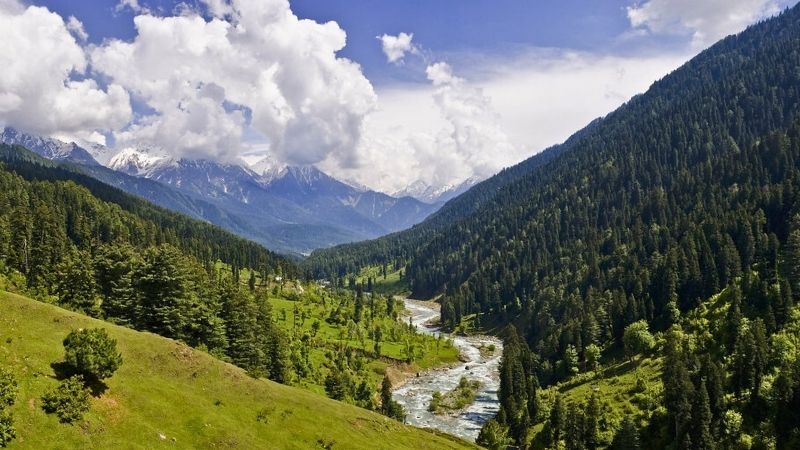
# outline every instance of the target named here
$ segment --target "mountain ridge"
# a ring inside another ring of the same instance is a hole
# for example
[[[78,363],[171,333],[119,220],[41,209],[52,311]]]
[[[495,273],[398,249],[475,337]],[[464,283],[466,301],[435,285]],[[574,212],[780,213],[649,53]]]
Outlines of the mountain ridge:
[[[91,152],[73,142],[68,144],[51,138],[44,138],[5,128],[0,136],[0,141],[22,145],[49,159],[77,164],[87,173],[107,183],[154,202],[159,205],[218,225],[281,252],[298,255],[308,254],[314,249],[381,236],[413,225],[437,209],[439,204],[430,205],[415,199],[397,198],[375,191],[358,189],[336,179],[313,167],[292,167],[276,165],[273,161],[260,160],[255,166],[261,173],[251,169],[246,162],[225,164],[207,160],[194,160],[170,157],[157,149],[125,149],[112,156],[101,146],[93,146]],[[95,156],[107,162],[102,165]],[[137,182],[134,178],[152,182]]]

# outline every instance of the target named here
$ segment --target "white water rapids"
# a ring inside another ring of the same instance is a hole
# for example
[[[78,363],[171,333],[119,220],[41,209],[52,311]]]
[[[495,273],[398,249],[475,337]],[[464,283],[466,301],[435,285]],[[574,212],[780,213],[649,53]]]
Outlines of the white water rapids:
[[[470,336],[445,335],[451,339],[465,361],[453,367],[429,370],[421,373],[419,377],[412,377],[393,392],[393,398],[404,406],[406,413],[406,422],[417,427],[432,428],[475,442],[482,425],[495,416],[499,409],[497,392],[499,387],[498,369],[502,353],[502,342],[496,338],[482,335]],[[481,387],[473,404],[454,415],[437,415],[427,411],[430,401],[435,390],[445,394],[456,388],[462,376],[470,380],[479,380]],[[438,328],[427,325],[439,317],[439,311],[423,302],[405,299],[405,307],[410,313],[411,321],[420,332],[433,335],[443,334]],[[495,351],[491,356],[482,357],[479,347],[495,345]],[[407,315],[404,320],[409,320]]]

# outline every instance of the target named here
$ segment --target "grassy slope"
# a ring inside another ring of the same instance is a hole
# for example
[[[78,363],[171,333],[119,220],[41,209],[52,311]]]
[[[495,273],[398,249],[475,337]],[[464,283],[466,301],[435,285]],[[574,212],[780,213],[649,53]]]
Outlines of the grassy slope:
[[[625,415],[630,414],[639,419],[650,416],[657,406],[652,400],[659,397],[664,388],[661,379],[661,358],[638,358],[633,361],[619,360],[605,367],[598,373],[587,373],[579,375],[570,380],[541,391],[542,405],[548,409],[541,414],[545,420],[556,392],[562,394],[565,404],[585,404],[594,390],[598,392],[604,412],[605,422],[601,427],[607,429],[601,433],[601,439],[607,445],[613,437],[613,433],[620,425]],[[540,422],[532,428],[533,448],[543,448],[543,435],[544,423]]]
[[[387,278],[383,277],[380,266],[369,266],[361,270],[356,278],[358,282],[366,285],[368,277],[372,277],[375,283],[374,288],[375,293],[388,296],[393,295],[406,296],[410,293],[410,289],[406,281],[400,278],[400,273],[403,269],[396,269],[390,265],[387,274]]]
[[[168,339],[116,326],[16,295],[0,292],[0,365],[10,368],[20,383],[20,393],[12,409],[18,436],[10,448],[320,448],[320,442],[334,443],[333,448],[464,448],[470,445],[451,438],[408,427],[379,415],[298,389],[248,377],[242,370]],[[103,395],[92,400],[92,409],[83,421],[73,426],[60,424],[54,416],[45,414],[40,407],[40,396],[56,382],[50,364],[63,356],[61,340],[72,329],[81,327],[105,327],[116,340],[124,359],[123,367],[107,382],[108,388]],[[267,414],[266,420],[258,422],[259,411]]]

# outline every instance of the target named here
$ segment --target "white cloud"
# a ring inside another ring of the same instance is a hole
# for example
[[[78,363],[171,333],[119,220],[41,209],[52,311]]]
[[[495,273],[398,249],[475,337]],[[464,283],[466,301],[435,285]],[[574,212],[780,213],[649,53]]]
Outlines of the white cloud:
[[[74,16],[69,16],[69,17],[66,23],[67,29],[76,37],[81,41],[85,41],[88,39],[88,35],[85,30],[82,22]]]
[[[123,144],[157,144],[180,156],[230,159],[238,154],[246,117],[251,117],[250,127],[265,136],[276,158],[291,164],[312,164],[333,156],[344,168],[358,163],[355,150],[360,137],[363,119],[374,107],[376,94],[356,63],[335,54],[345,46],[346,34],[334,21],[323,24],[296,18],[285,0],[235,0],[231,2],[206,1],[207,10],[215,17],[208,20],[196,14],[171,17],[136,16],[134,20],[138,35],[133,42],[111,41],[92,51],[92,61],[95,69],[107,75],[155,110],[155,114],[141,118],[127,131],[117,136]]]
[[[133,13],[138,14],[151,14],[152,10],[148,7],[137,0],[120,0],[115,9],[116,12],[120,12],[126,9],[130,9]]]
[[[639,57],[607,56],[548,49],[532,49],[527,52],[502,59],[482,60],[479,72],[460,70],[462,77],[456,76],[450,66],[442,63],[429,66],[427,73],[432,85],[425,87],[414,85],[388,86],[378,90],[379,109],[367,118],[359,154],[368,170],[346,170],[326,162],[322,168],[342,178],[349,179],[386,192],[398,191],[418,179],[435,186],[456,183],[475,175],[485,176],[504,166],[512,165],[550,146],[561,142],[594,119],[610,112],[634,95],[645,91],[650,84],[684,62],[689,55],[671,55]]]
[[[453,74],[453,70],[447,63],[439,62],[427,67],[426,73],[433,86],[422,90],[415,88],[380,93],[381,110],[368,119],[364,138],[359,147],[359,156],[370,170],[347,171],[333,164],[325,164],[325,168],[341,176],[387,192],[396,191],[417,180],[436,186],[457,183],[471,176],[488,177],[503,167],[519,161],[523,155],[510,141],[503,129],[490,99],[482,89]]]
[[[96,142],[102,138],[98,131],[104,132],[124,126],[129,120],[131,112],[128,94],[120,86],[112,84],[103,90],[93,79],[72,79],[73,74],[84,75],[88,66],[84,52],[70,32],[76,25],[74,20],[71,27],[58,15],[42,7],[32,6],[25,8],[14,2],[0,2],[0,101],[0,124],[10,125],[29,132],[75,140],[91,140]]]
[[[748,25],[758,20],[775,14],[783,7],[788,6],[789,0],[649,0],[627,8],[627,14],[632,27],[658,34],[686,35],[691,36],[692,44],[695,48],[705,47],[726,36],[743,30]]]
[[[201,0],[206,6],[210,14],[215,17],[222,18],[233,15],[234,11],[232,7],[227,0]]]
[[[417,54],[418,50],[412,42],[413,37],[413,33],[408,33],[402,32],[395,36],[384,34],[376,38],[381,41],[383,51],[386,57],[388,62],[396,64],[401,63],[407,52],[408,53]]]
[[[449,64],[442,62],[437,62],[427,67],[426,72],[427,78],[436,86],[463,82],[463,80],[453,75],[452,69]]]

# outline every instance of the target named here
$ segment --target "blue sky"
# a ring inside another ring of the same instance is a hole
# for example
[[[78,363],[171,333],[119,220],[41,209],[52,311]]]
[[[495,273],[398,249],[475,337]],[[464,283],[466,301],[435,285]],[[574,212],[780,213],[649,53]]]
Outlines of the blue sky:
[[[298,17],[312,19],[319,22],[336,21],[347,33],[347,45],[339,54],[361,64],[367,77],[375,84],[400,80],[425,80],[425,76],[402,68],[388,66],[376,36],[411,31],[416,42],[427,51],[445,57],[455,57],[466,53],[498,56],[513,53],[528,47],[561,48],[589,51],[629,51],[631,46],[620,42],[618,38],[630,28],[626,8],[637,3],[632,1],[547,0],[543,1],[505,0],[410,0],[404,1],[380,0],[368,1],[346,0],[291,0],[291,9]],[[32,0],[33,4],[45,6],[65,17],[74,16],[81,20],[92,44],[98,44],[109,38],[129,40],[136,36],[132,18],[137,14],[131,8],[119,7],[119,0],[76,1],[72,0]],[[160,15],[170,15],[182,1],[141,0],[141,5]],[[681,45],[680,40],[661,35],[649,40],[648,44]],[[200,2],[187,2],[200,8]]]
[[[604,115],[717,40],[794,4],[796,0],[546,0],[371,0],[192,0],[185,2],[158,0],[0,0],[0,40],[6,47],[0,61],[9,76],[0,79],[0,124],[76,142],[103,142],[114,147],[181,157],[253,162],[267,155],[274,164],[315,165],[338,177],[391,193],[417,181],[434,186],[453,184],[470,177],[482,178],[563,140],[596,117]]]

